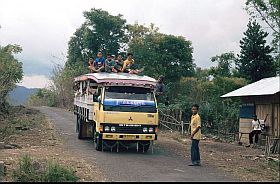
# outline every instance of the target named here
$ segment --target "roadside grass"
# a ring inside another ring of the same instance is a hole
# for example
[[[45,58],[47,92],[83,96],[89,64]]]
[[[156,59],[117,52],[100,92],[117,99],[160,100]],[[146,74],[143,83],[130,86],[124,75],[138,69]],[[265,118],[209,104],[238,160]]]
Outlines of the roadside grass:
[[[5,115],[5,117],[0,118],[0,141],[4,141],[8,139],[11,135],[15,135],[22,134],[27,131],[36,127],[40,127],[44,119],[43,115],[32,109],[26,108],[22,106],[14,106],[16,107],[11,107],[10,112],[10,113]]]
[[[24,155],[20,157],[16,167],[13,171],[12,173],[12,177],[13,181],[18,182],[75,182],[79,180],[79,177],[76,176],[75,171],[71,168],[65,167],[61,165],[60,165],[54,161],[49,161],[47,164],[46,161],[42,162],[41,163],[37,161],[32,159],[29,155]]]
[[[275,161],[269,160],[268,162],[268,166],[272,168],[272,169],[277,171],[280,172],[280,161],[278,160],[279,161]]]

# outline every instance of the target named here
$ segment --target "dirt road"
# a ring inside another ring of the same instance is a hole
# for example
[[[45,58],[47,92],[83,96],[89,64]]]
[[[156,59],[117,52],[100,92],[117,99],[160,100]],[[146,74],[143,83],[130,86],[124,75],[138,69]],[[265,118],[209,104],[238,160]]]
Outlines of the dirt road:
[[[103,180],[112,181],[233,181],[238,180],[232,176],[230,176],[223,171],[218,169],[210,164],[203,164],[203,161],[201,167],[191,167],[187,165],[190,164],[189,155],[181,156],[176,153],[175,149],[184,149],[184,147],[178,142],[164,138],[159,137],[154,146],[154,152],[152,155],[151,151],[144,153],[133,151],[128,152],[124,151],[116,153],[108,151],[100,152],[96,151],[91,140],[78,140],[75,131],[75,116],[70,112],[61,109],[48,107],[37,107],[42,112],[52,121],[57,132],[61,137],[67,150],[73,154],[83,158],[90,164],[91,163],[98,166],[106,178]]]

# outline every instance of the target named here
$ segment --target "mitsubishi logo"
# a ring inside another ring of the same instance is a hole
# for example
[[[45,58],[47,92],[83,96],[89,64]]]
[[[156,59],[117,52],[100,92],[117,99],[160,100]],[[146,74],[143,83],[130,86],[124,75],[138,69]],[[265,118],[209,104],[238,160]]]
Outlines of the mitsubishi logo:
[[[133,121],[133,120],[130,116],[129,121]]]

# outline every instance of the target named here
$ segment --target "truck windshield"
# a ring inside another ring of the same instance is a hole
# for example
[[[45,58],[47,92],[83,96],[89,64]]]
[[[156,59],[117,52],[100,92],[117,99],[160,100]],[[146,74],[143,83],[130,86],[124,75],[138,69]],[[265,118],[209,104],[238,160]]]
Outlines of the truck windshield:
[[[150,89],[145,88],[133,87],[113,86],[115,87],[106,87],[105,91],[104,106],[104,110],[107,111],[113,111],[132,112],[156,112],[156,106],[153,93]]]

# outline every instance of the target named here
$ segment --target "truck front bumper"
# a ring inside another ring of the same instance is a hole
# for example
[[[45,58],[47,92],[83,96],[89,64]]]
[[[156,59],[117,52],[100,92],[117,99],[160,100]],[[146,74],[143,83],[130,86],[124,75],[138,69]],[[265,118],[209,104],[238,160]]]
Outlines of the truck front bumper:
[[[114,133],[102,133],[102,139],[105,140],[157,140],[157,135],[155,134],[130,134]]]

